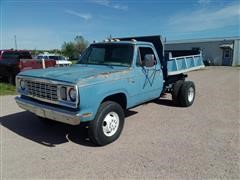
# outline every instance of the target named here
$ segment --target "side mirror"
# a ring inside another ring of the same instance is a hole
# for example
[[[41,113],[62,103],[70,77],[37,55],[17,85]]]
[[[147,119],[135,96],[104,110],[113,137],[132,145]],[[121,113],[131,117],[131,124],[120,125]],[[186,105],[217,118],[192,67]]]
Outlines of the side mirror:
[[[146,54],[144,57],[144,61],[143,65],[146,67],[153,67],[154,66],[156,61],[155,62],[154,55],[152,54]]]

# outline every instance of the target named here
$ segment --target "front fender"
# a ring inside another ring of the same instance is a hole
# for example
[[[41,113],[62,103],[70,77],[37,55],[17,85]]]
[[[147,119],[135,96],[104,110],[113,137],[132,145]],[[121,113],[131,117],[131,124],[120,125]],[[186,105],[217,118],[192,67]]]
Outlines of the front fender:
[[[123,80],[119,80],[104,82],[105,83],[96,84],[84,87],[80,87],[79,89],[80,99],[80,113],[82,114],[86,114],[89,116],[82,118],[81,122],[89,121],[93,120],[95,117],[98,109],[103,100],[107,97],[118,93],[122,93],[125,94],[127,101],[129,98],[129,93],[127,88],[122,88],[124,87],[128,87],[127,85],[123,85],[126,83],[126,79],[121,79]],[[127,102],[127,108],[128,106],[128,100]]]

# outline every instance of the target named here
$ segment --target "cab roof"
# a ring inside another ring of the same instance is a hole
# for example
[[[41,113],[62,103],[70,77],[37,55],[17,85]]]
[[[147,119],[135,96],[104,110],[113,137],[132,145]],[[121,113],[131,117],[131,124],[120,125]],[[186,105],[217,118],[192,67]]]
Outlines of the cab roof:
[[[139,41],[105,41],[107,42],[103,41],[105,42],[97,42],[92,44],[124,44],[139,45],[151,45],[152,47],[153,44],[149,42]]]

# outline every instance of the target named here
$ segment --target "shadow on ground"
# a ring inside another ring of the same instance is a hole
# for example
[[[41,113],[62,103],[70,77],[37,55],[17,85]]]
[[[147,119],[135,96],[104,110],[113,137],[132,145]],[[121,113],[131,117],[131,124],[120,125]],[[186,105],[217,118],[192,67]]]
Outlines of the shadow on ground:
[[[87,124],[82,124],[77,126],[73,126],[53,121],[40,120],[40,119],[30,112],[25,111],[21,112],[2,117],[0,121],[2,126],[3,126],[17,134],[23,137],[38,143],[49,147],[53,147],[59,144],[65,143],[69,141],[82,145],[86,146],[95,147],[95,146],[90,140],[88,136]],[[126,117],[132,116],[138,112],[132,111],[126,111]]]
[[[23,137],[38,143],[49,147],[53,147],[59,144],[65,143],[69,141],[82,145],[87,146],[96,147],[90,140],[88,134],[87,124],[82,124],[77,126],[73,126],[53,121],[47,121],[41,120],[33,114],[29,112],[25,111],[21,112],[2,117],[0,121],[2,126],[3,126],[17,134]],[[165,99],[158,99],[151,102],[161,105],[168,106],[174,106],[171,100]],[[131,110],[125,112],[126,118],[134,115],[138,112]]]
[[[178,107],[172,100],[168,99],[156,99],[152,101],[152,102],[160,105],[174,107]]]

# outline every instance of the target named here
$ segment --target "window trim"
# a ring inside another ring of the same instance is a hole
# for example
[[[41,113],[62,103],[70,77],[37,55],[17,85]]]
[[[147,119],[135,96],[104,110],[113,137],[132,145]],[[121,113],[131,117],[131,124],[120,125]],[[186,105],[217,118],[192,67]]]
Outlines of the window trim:
[[[150,48],[153,52],[156,59],[157,64],[155,65],[158,65],[158,63],[161,67],[161,63],[157,53],[156,54],[156,50],[154,46],[148,45],[137,45],[136,48],[137,48],[137,52],[139,52],[139,56],[141,56],[140,51],[139,47],[140,48]],[[138,67],[142,67],[139,65],[137,65],[137,57],[134,59],[136,59],[135,66]],[[140,60],[142,61],[141,58]]]

